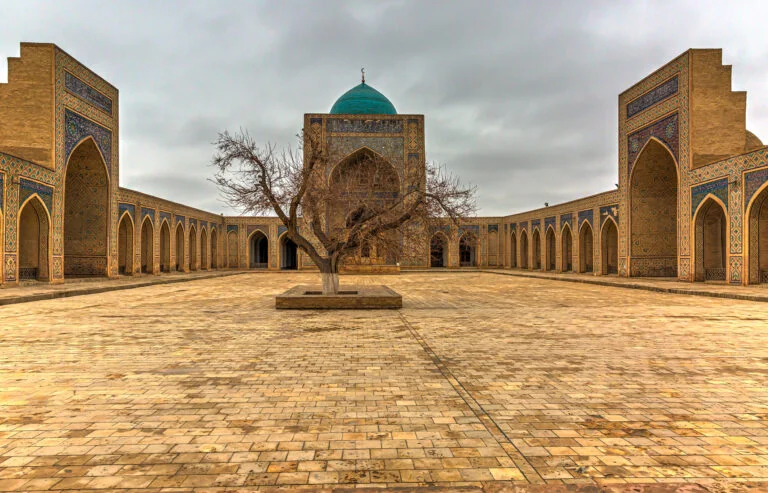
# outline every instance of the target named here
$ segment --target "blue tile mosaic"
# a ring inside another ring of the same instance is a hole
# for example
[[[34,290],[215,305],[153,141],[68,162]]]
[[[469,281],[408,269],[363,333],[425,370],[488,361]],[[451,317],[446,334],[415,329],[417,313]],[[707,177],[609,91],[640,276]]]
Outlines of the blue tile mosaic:
[[[678,92],[678,76],[674,77],[645,93],[626,105],[627,119],[662,101],[672,96]]]
[[[583,222],[586,221],[591,225],[589,226],[593,226],[593,210],[589,209],[591,210],[580,211],[578,214],[578,227],[580,228]]]
[[[745,210],[753,196],[757,191],[768,179],[768,168],[763,169],[751,172],[745,174],[745,184],[744,188],[745,197],[744,204]]]
[[[112,132],[104,127],[66,108],[65,113],[65,127],[66,131],[65,142],[65,155],[67,159],[78,144],[85,138],[89,136],[93,138],[107,166],[108,171],[111,171]]]
[[[123,203],[119,203],[118,207],[119,215],[121,218],[124,212],[124,211],[128,211],[129,214],[132,220],[135,221],[135,207],[133,204]]]
[[[81,99],[97,107],[110,115],[112,114],[112,100],[108,97],[70,73],[65,71],[65,88],[72,93]]]
[[[53,198],[53,190],[51,187],[29,180],[20,177],[19,184],[19,204],[23,204],[30,196],[37,194],[46,206],[48,210],[49,214],[51,214],[53,210],[52,206]]]
[[[227,225],[227,233],[232,232],[238,232],[238,225]]]
[[[550,225],[554,228],[555,228],[556,220],[556,216],[552,216],[544,219],[544,229],[546,230]]]
[[[152,221],[154,221],[154,216],[155,212],[154,209],[150,208],[142,207],[141,210],[142,214],[141,219],[143,221],[145,217],[149,216]]]
[[[568,223],[569,227],[572,227],[572,213],[568,213],[570,214],[565,214],[560,216],[560,227],[562,229],[566,223],[567,225]]]
[[[488,234],[489,233],[493,231],[498,232],[498,224],[489,224],[487,230]]]
[[[171,214],[167,212],[162,212],[162,210],[159,214],[160,221],[162,224],[162,220],[165,219],[168,221],[169,227],[172,223],[171,222]]]
[[[287,229],[285,226],[281,225],[279,226],[278,227],[278,237],[280,237]]]
[[[618,203],[613,205],[605,206],[600,207],[600,212],[601,226],[608,217],[612,217],[618,226],[619,217],[618,214]]]
[[[185,221],[185,216],[177,215],[176,216],[176,223],[182,223],[182,225]]]
[[[356,133],[402,133],[403,129],[402,120],[391,120],[387,119],[383,120],[361,119],[328,119],[326,122],[326,131],[331,132]]]
[[[710,193],[724,202],[727,210],[728,204],[728,177],[710,182],[692,187],[691,192],[691,216],[695,215],[697,208],[707,195]]]

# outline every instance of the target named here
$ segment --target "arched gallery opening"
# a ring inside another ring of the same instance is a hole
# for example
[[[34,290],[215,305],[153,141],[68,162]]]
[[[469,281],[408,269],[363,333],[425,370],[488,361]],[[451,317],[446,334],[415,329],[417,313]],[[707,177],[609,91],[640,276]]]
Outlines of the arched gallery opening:
[[[532,239],[533,253],[533,268],[536,270],[541,270],[541,243],[540,234],[538,228],[533,231]]]
[[[556,237],[553,227],[548,227],[546,235],[546,270],[550,271],[554,271],[556,268]]]
[[[208,241],[207,232],[205,228],[201,229],[200,246],[200,252],[201,250],[200,259],[200,266],[201,270],[208,270]]]
[[[179,222],[176,228],[176,271],[180,272],[184,271],[185,259],[185,246],[183,224]]]
[[[448,243],[447,239],[443,233],[435,233],[430,240],[430,267],[435,268],[440,268],[447,267]]]
[[[50,222],[48,214],[44,204],[37,196],[33,196],[23,206],[19,214],[18,247],[19,280],[48,280]]]
[[[237,231],[230,231],[227,235],[227,242],[228,264],[227,264],[229,268],[237,268],[239,265],[239,254],[237,238]]]
[[[694,222],[694,243],[695,247],[694,258],[694,280],[699,281],[726,281],[727,225],[725,208],[717,201],[708,196],[701,204],[696,212]]]
[[[154,236],[152,223],[149,217],[146,217],[142,223],[141,234],[141,273],[153,273],[154,271],[153,259],[154,253]]]
[[[632,168],[629,188],[630,254],[630,275],[650,277],[677,277],[677,206],[678,184],[677,169],[673,155],[664,145],[655,139],[650,139],[637,158]]]
[[[212,229],[210,237],[211,243],[211,269],[218,269],[218,242],[217,240],[218,234],[216,229]]]
[[[593,245],[594,240],[592,227],[588,221],[584,221],[581,227],[579,235],[579,272],[593,272],[593,260],[594,256]]]
[[[170,272],[171,268],[170,253],[171,249],[170,238],[170,228],[167,221],[163,221],[160,232],[160,272]]]
[[[249,242],[249,268],[254,269],[267,269],[269,260],[269,242],[267,237],[261,230],[256,230],[251,236]]]
[[[87,138],[73,150],[67,162],[64,185],[64,277],[107,276],[109,201],[109,179],[105,163],[97,146],[92,138]]]
[[[748,251],[749,255],[748,262],[748,283],[753,284],[768,283],[768,184],[757,195],[752,201],[750,205],[747,217],[748,225]]]
[[[601,271],[603,275],[618,273],[618,230],[614,221],[609,217],[603,224],[601,236],[601,258],[602,262]]]
[[[476,250],[477,240],[474,234],[467,232],[462,235],[459,241],[459,263],[460,267],[469,267],[476,266]]]
[[[513,231],[510,236],[510,267],[514,268],[517,267],[517,244],[516,233]]]
[[[527,269],[529,264],[528,255],[528,236],[526,230],[522,230],[520,237],[520,268]]]
[[[123,214],[118,226],[118,271],[120,275],[129,275],[133,274],[133,261],[134,255],[133,248],[134,225],[129,214],[127,212]]]
[[[189,271],[196,271],[198,266],[197,261],[197,240],[196,229],[194,225],[191,225],[189,231]]]
[[[561,270],[564,272],[568,272],[573,270],[572,260],[573,254],[573,243],[570,225],[566,223],[561,234]]]
[[[280,240],[280,270],[294,270],[298,269],[298,249],[296,244],[284,233]]]

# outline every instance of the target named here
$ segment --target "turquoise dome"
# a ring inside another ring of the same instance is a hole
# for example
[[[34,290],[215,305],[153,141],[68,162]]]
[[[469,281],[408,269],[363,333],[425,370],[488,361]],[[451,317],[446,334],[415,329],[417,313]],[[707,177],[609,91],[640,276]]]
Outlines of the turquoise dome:
[[[395,107],[385,96],[364,82],[359,85],[351,89],[338,98],[330,110],[330,114],[384,114],[393,115],[397,114]]]

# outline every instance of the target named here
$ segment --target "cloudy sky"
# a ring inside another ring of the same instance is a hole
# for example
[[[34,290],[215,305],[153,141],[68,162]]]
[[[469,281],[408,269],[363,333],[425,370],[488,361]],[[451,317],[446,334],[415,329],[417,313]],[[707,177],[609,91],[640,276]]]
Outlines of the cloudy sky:
[[[768,2],[576,1],[331,1],[76,1],[0,1],[0,16],[4,19],[0,43],[0,57],[19,56],[19,41],[53,42],[120,89],[120,137],[121,185],[215,212],[234,213],[223,204],[209,179],[212,142],[220,130],[246,128],[260,141],[292,146],[305,112],[328,112],[336,98],[359,82],[360,68],[366,67],[367,82],[390,98],[400,113],[425,114],[428,159],[442,163],[477,188],[481,215],[503,215],[612,189],[617,180],[617,94],[690,47],[724,48],[724,62],[734,66],[734,90],[748,90],[748,128],[768,142],[768,33],[763,24],[768,15]],[[6,64],[0,61],[0,81],[7,81]]]

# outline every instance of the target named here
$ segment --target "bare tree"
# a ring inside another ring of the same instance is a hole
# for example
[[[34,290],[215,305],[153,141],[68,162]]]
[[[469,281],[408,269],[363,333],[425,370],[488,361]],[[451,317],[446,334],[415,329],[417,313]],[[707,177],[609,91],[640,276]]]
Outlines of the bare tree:
[[[286,234],[320,269],[324,294],[338,293],[338,272],[344,261],[372,253],[390,263],[398,262],[405,256],[427,258],[429,246],[429,232],[435,228],[458,223],[476,212],[474,187],[466,187],[443,168],[432,163],[410,168],[401,176],[387,160],[371,150],[364,148],[338,163],[330,161],[331,149],[323,148],[316,133],[307,131],[300,135],[300,148],[277,153],[273,145],[259,147],[246,131],[232,135],[227,132],[219,133],[213,164],[217,169],[214,180],[227,202],[232,206],[250,214],[276,214],[286,229]]]

